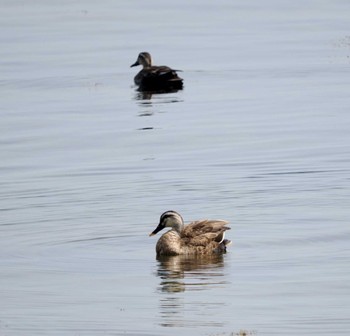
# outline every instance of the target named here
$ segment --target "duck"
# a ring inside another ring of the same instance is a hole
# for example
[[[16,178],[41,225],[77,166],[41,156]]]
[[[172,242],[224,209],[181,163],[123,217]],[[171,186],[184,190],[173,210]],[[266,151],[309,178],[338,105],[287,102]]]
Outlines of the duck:
[[[225,232],[231,228],[226,226],[228,222],[224,220],[213,220],[207,219],[194,221],[186,225],[184,223],[182,216],[177,212],[173,210],[169,210],[161,214],[158,226],[148,236],[153,236],[165,228],[172,228],[160,237],[156,245],[156,252],[157,256],[186,255],[206,255],[218,253],[221,254],[226,252],[226,247],[232,242],[225,238]]]
[[[138,86],[140,91],[175,91],[179,90],[183,88],[183,79],[177,75],[177,71],[181,70],[174,70],[167,66],[158,66],[152,65],[152,59],[150,53],[146,52],[140,52],[137,59],[130,67],[134,67],[140,65],[144,68],[134,77],[134,83]]]

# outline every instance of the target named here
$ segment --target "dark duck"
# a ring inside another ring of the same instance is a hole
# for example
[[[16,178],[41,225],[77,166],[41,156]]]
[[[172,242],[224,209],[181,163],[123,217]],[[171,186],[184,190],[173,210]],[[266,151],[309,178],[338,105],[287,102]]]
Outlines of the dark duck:
[[[174,70],[167,66],[158,66],[152,65],[152,60],[151,55],[147,52],[141,52],[138,57],[135,63],[130,66],[132,67],[140,65],[144,68],[134,77],[134,83],[138,86],[140,91],[162,91],[166,92],[171,91],[175,91],[179,90],[183,88],[183,79],[178,76],[176,71],[180,70]]]

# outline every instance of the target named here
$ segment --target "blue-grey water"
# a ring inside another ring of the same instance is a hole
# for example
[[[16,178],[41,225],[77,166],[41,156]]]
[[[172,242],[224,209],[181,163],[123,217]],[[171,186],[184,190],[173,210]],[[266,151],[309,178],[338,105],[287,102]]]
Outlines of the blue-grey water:
[[[208,1],[73,1],[1,1],[0,38],[0,154],[0,336],[21,335],[175,335],[226,336],[246,333],[254,335],[350,335],[350,327],[350,2],[345,0],[323,1]],[[232,227],[226,236],[234,242],[225,256],[191,260],[184,258],[156,259],[154,249],[158,236],[149,238],[148,233],[154,229],[162,212],[169,209],[178,210],[187,221],[205,218],[227,219]],[[132,80],[139,69],[130,67],[140,51],[150,51],[155,63],[183,70],[184,90],[167,94],[142,95],[136,91]]]

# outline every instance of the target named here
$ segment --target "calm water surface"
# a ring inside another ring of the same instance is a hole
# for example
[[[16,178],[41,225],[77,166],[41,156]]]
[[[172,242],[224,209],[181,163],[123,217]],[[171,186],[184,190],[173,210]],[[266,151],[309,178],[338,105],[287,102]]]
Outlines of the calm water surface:
[[[0,222],[0,335],[231,335],[243,330],[256,335],[349,335],[350,331],[350,206],[350,76],[350,2],[341,0],[317,2],[308,0],[300,4],[275,0],[242,2],[222,1],[187,2],[135,1],[65,1],[56,3],[38,0],[34,2],[2,1],[0,28],[1,107],[0,140],[1,161]],[[225,256],[193,259],[178,257],[156,260],[154,248],[158,237],[147,237],[157,224],[161,213],[169,208],[179,211],[187,221],[203,218],[229,219],[232,230],[227,233],[233,244]],[[142,95],[135,90],[132,79],[138,69],[129,68],[141,50],[151,52],[156,64],[166,64],[183,71],[185,90],[167,94]]]

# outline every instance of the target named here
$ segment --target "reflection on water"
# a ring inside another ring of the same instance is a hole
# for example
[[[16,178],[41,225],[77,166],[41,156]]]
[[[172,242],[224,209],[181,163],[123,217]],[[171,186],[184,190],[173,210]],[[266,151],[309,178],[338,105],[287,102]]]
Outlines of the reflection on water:
[[[161,326],[170,327],[179,326],[214,325],[221,326],[224,324],[216,320],[211,320],[209,312],[220,306],[225,305],[224,301],[217,301],[219,298],[214,296],[216,300],[203,302],[197,296],[195,300],[191,300],[191,295],[188,293],[184,296],[183,292],[193,292],[225,287],[228,283],[224,275],[224,255],[211,255],[209,256],[163,256],[157,257],[158,263],[158,267],[157,274],[161,280],[158,290],[167,296],[160,296],[160,306]],[[209,315],[205,323],[202,318],[196,319],[196,315],[202,315],[203,313]],[[190,314],[185,313],[190,311]]]
[[[159,263],[158,268],[158,275],[162,280],[160,284],[160,290],[164,292],[181,292],[187,290],[203,290],[210,286],[218,285],[225,283],[218,280],[223,276],[223,268],[224,264],[223,255],[200,256],[164,256],[156,257]]]
[[[163,90],[146,91],[139,89],[137,89],[137,94],[135,95],[135,99],[138,100],[151,100],[154,95],[164,95],[172,93],[175,93],[181,90],[177,89],[165,90]]]
[[[165,112],[164,105],[183,102],[183,100],[179,94],[176,93],[180,90],[158,91],[141,91],[137,90],[134,99],[136,101],[140,108],[138,115],[141,117],[148,117],[153,115],[159,112]]]

